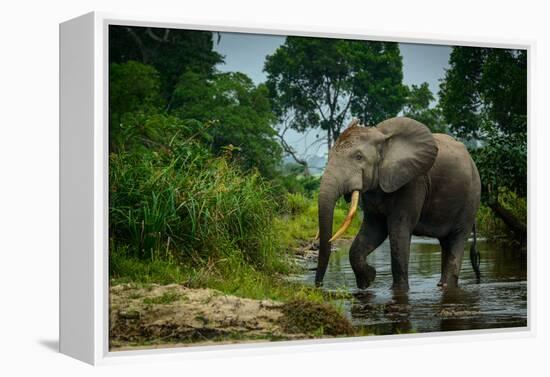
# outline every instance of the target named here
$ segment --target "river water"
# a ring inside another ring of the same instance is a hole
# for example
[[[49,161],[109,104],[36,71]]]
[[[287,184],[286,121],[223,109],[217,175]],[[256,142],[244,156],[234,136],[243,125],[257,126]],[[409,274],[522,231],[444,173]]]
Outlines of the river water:
[[[477,241],[481,257],[481,283],[476,285],[475,276],[469,258],[469,243],[465,252],[458,288],[444,290],[437,286],[440,277],[441,255],[438,241],[434,239],[412,237],[409,265],[409,292],[397,295],[390,289],[392,282],[389,241],[386,241],[368,257],[368,263],[377,270],[376,278],[368,289],[359,291],[356,287],[355,278],[348,259],[350,241],[339,244],[339,248],[332,253],[328,270],[324,279],[324,289],[351,292],[353,297],[341,302],[348,317],[354,325],[364,327],[367,333],[386,334],[482,329],[527,326],[527,269],[526,256],[516,250],[506,250],[489,241]],[[299,279],[313,285],[315,272],[311,271]]]

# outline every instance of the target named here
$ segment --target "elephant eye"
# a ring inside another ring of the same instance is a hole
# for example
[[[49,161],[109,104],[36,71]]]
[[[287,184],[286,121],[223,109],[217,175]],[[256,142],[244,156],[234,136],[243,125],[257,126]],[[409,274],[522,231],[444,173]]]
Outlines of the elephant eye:
[[[363,156],[361,154],[357,154],[356,156],[355,154],[355,159],[358,161],[362,160]]]

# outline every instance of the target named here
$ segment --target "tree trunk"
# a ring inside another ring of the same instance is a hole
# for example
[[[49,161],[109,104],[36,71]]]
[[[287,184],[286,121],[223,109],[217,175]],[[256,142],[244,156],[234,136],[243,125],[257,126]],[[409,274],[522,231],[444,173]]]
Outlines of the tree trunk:
[[[521,243],[525,243],[527,238],[527,226],[521,221],[510,211],[501,205],[498,201],[494,199],[490,199],[487,204],[492,210],[505,224],[514,234],[517,240],[521,242]]]

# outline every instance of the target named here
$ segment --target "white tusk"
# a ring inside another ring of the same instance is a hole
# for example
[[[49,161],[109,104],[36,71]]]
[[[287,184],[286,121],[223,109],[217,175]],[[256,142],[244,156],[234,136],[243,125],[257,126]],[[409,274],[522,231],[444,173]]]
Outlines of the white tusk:
[[[351,199],[350,209],[342,225],[329,241],[329,243],[339,238],[343,235],[350,225],[357,210],[359,199],[359,191],[353,191]]]

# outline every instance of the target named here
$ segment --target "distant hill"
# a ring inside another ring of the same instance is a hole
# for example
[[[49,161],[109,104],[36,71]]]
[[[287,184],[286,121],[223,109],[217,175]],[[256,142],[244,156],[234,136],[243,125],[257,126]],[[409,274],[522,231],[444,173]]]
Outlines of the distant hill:
[[[310,171],[312,175],[322,174],[323,171],[326,165],[327,159],[323,156],[324,157],[318,156],[313,156],[307,159],[307,160]]]
[[[310,175],[321,175],[323,171],[326,164],[326,157],[322,156],[312,156],[306,160],[310,170]],[[283,164],[288,164],[292,165],[296,164],[295,160],[289,156],[285,156],[283,159]]]

